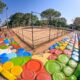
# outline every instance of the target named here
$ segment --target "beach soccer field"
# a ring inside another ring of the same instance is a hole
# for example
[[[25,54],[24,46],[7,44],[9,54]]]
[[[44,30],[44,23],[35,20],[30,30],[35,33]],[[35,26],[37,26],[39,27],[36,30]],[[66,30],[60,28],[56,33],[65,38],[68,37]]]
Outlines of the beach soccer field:
[[[53,28],[49,29],[51,28],[33,28],[33,30],[30,26],[30,28],[22,27],[16,27],[18,28],[13,28],[13,30],[20,38],[26,42],[31,46],[33,45],[36,46],[49,41],[54,39],[58,37],[63,35],[63,34],[67,32],[66,30],[57,29]]]

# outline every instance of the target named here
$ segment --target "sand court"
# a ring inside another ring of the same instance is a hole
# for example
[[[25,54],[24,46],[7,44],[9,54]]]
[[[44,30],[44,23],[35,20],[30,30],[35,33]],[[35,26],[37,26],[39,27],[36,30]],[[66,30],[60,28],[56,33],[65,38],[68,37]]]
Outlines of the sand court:
[[[34,46],[32,45],[36,46],[49,41],[52,40],[53,40],[58,37],[63,35],[63,34],[67,32],[66,30],[57,29],[55,28],[51,28],[51,29],[47,27],[43,28],[35,28],[35,26],[32,30],[32,28],[20,27],[16,27],[18,28],[13,28],[13,30],[20,38],[26,42],[31,46]]]

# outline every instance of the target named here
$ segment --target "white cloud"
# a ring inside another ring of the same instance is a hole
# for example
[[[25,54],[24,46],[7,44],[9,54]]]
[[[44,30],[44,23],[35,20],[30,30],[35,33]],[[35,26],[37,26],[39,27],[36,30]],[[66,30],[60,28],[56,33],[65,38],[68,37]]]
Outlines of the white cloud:
[[[74,22],[71,20],[67,20],[67,24],[72,24]]]

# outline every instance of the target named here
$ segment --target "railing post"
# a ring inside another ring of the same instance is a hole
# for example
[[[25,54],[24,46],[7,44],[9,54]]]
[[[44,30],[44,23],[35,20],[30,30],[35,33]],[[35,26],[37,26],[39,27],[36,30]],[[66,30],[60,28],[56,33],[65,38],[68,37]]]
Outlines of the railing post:
[[[49,42],[51,39],[51,26],[49,24]]]
[[[24,41],[24,37],[23,28],[22,30],[22,35]]]

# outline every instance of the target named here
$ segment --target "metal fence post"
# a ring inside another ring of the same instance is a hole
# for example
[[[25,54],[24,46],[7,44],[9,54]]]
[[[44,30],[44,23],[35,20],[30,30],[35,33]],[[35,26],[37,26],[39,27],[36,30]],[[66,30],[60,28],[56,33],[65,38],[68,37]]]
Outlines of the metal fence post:
[[[33,12],[31,12],[31,20],[32,32],[32,47],[34,50],[34,35],[33,24],[32,18]]]
[[[57,24],[58,20],[56,20],[56,24],[57,34],[57,39],[58,37],[58,28]]]
[[[51,39],[51,26],[49,24],[49,42]]]
[[[18,35],[19,33],[19,28],[18,30]]]
[[[22,30],[22,33],[23,41],[24,39],[23,28]]]
[[[49,42],[51,39],[51,17],[50,15],[48,24],[49,30]]]

